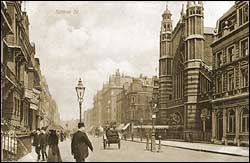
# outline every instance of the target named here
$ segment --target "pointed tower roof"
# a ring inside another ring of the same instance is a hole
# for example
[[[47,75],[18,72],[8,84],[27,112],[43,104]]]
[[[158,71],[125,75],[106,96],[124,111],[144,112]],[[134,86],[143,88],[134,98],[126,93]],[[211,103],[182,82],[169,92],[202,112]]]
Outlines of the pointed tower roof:
[[[166,8],[163,14],[162,13],[163,17],[165,15],[172,15],[168,7],[168,1],[166,4]]]

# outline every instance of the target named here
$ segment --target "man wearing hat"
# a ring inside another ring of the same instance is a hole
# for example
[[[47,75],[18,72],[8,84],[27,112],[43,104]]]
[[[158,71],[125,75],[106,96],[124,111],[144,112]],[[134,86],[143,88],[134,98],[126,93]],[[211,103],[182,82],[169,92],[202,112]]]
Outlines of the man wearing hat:
[[[76,161],[77,162],[85,162],[85,160],[88,156],[88,148],[90,148],[93,153],[93,147],[87,135],[84,130],[85,124],[81,122],[79,123],[78,124],[78,131],[73,134],[72,143],[71,141],[71,146],[72,156],[73,154]]]

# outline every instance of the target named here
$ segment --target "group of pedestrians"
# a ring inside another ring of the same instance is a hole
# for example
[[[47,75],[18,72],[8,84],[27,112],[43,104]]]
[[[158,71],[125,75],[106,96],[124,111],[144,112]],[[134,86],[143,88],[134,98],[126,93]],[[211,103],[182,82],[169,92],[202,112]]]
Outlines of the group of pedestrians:
[[[37,128],[35,133],[32,134],[33,138],[33,144],[31,144],[35,147],[35,151],[37,155],[37,160],[38,162],[41,158],[42,155],[42,161],[55,162],[62,162],[60,153],[58,145],[59,141],[58,134],[57,136],[56,130],[50,129],[46,134],[46,129],[44,128],[40,128],[42,129]],[[49,146],[48,155],[47,152],[47,146]]]
[[[58,147],[59,141],[59,137],[62,142],[65,137],[62,135],[62,131],[59,135],[56,130],[52,129],[50,129],[47,133],[45,128],[41,128],[40,130],[39,128],[35,130],[37,131],[33,133],[32,132],[33,140],[33,144],[31,144],[35,147],[35,151],[37,155],[37,160],[38,162],[41,158],[42,155],[42,161],[53,162],[62,162],[59,146]],[[72,137],[71,148],[71,153],[74,157],[77,163],[78,162],[85,162],[85,160],[88,156],[88,147],[93,153],[93,147],[85,131],[85,127],[84,123],[79,122],[81,123],[78,123],[78,131],[74,133]],[[47,152],[47,145],[48,147],[48,155]]]

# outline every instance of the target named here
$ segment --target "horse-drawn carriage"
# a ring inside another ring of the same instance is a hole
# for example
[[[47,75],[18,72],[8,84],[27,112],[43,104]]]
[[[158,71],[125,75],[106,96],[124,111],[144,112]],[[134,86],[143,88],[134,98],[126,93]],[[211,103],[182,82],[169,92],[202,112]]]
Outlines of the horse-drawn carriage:
[[[110,144],[118,144],[118,146],[119,150],[121,145],[120,140],[120,136],[117,130],[113,129],[107,129],[104,134],[103,137],[103,141],[104,149],[106,149],[108,145],[109,148],[110,146]]]

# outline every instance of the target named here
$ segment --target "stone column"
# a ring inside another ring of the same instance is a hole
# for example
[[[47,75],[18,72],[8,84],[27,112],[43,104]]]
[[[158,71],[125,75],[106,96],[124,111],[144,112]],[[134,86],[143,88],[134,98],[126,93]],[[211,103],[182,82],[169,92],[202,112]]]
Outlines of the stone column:
[[[239,137],[240,129],[240,116],[239,109],[237,106],[235,111],[236,121],[236,129],[235,138],[237,146],[240,146],[240,141]]]
[[[223,109],[223,138],[222,138],[226,146],[227,144],[228,146],[226,131],[227,133],[227,110],[225,109]]]
[[[216,130],[217,122],[216,115],[216,111],[214,110],[212,110],[212,140],[211,140],[214,144],[214,142],[216,138]]]

